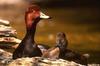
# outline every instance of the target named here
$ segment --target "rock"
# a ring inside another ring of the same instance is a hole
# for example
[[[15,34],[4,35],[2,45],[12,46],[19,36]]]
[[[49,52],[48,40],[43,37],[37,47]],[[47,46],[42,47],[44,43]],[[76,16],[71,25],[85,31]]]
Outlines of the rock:
[[[12,36],[17,34],[16,30],[14,29],[10,26],[8,26],[0,24],[0,35],[8,36]]]
[[[5,51],[1,49],[0,50],[0,64],[5,64],[9,62],[12,58],[12,53]]]
[[[1,49],[0,50],[0,66],[86,66],[84,65],[83,65],[76,63],[72,61],[65,60],[61,59],[52,59],[39,57],[35,57],[29,58],[30,57],[23,58],[19,58],[15,60],[12,59],[12,53],[5,51]],[[100,64],[88,64],[88,66],[100,66]]]
[[[8,48],[6,47],[10,48],[8,47],[10,46],[13,45],[18,44],[22,41],[16,37],[17,32],[15,31],[17,30],[13,29],[14,28],[10,26],[10,22],[6,20],[0,19],[0,48]],[[8,43],[10,45],[8,46]]]
[[[5,51],[1,49],[0,50],[0,60],[2,56],[2,58],[8,58],[12,57],[12,53]]]
[[[9,25],[11,23],[7,20],[0,19],[0,23],[4,24],[5,25]]]
[[[25,58],[21,58],[14,60],[10,63],[9,62],[8,66],[83,66],[85,65],[81,65],[76,63],[72,61],[68,61],[61,59],[51,59],[38,57],[28,58],[29,57]]]
[[[5,65],[10,66],[83,66],[85,65],[81,65],[76,63],[72,61],[68,61],[61,59],[52,59],[39,57],[35,57],[29,58],[30,57],[23,58],[19,58],[15,60],[12,60],[12,53],[5,51],[1,49],[0,50],[0,62],[1,60],[0,64],[1,63],[5,66]]]

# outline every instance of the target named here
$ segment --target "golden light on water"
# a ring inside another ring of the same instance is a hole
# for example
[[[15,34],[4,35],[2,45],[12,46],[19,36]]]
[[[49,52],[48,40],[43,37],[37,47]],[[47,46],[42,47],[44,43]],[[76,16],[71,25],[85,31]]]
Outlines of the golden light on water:
[[[56,37],[52,34],[51,33],[48,37],[49,40],[54,40],[55,38]]]
[[[44,27],[45,25],[45,23],[43,22],[39,22],[38,24],[40,28]]]

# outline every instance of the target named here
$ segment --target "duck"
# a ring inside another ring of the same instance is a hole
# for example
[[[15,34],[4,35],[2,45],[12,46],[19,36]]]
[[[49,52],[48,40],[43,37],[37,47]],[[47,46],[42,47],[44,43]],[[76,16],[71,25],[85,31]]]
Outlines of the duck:
[[[15,50],[13,53],[13,59],[15,59],[25,57],[37,57],[35,56],[39,57],[43,54],[42,53],[40,49],[37,45],[34,39],[35,35],[36,27],[40,20],[43,19],[48,19],[51,17],[44,14],[44,13],[40,11],[40,7],[37,5],[31,5],[26,9],[25,13],[25,17],[26,31],[25,37],[24,37],[19,45]]]
[[[68,41],[66,37],[67,37],[65,33],[63,32],[59,32],[58,34],[57,32],[56,39],[56,48],[59,48],[59,54],[58,58],[60,58],[66,60],[73,61],[80,64],[88,66],[87,65],[87,57],[85,55],[78,52],[72,50],[68,48]]]
[[[47,58],[54,59],[52,60],[56,59],[60,59],[58,58],[70,61],[73,61],[80,64],[88,66],[86,65],[88,64],[86,54],[81,54],[68,48],[68,41],[66,37],[66,34],[63,32],[58,32],[56,36],[56,45],[53,47],[49,49],[45,52],[44,53],[42,56],[42,57]]]
[[[67,41],[65,33],[62,32],[58,32],[56,36],[56,45],[55,46],[50,48],[45,52],[43,53],[42,57],[53,59],[57,59],[63,56],[63,53],[61,52],[64,52],[68,45],[68,41]]]

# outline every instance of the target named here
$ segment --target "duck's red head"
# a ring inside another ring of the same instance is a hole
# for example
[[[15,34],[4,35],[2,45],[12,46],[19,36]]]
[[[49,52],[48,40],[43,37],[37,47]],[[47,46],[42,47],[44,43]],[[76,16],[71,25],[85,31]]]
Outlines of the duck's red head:
[[[27,9],[25,13],[25,19],[26,23],[31,25],[32,23],[32,22],[36,21],[38,19],[49,19],[50,17],[44,14],[40,11],[40,7],[36,5],[30,5]],[[38,22],[39,21],[37,21],[37,22]]]
[[[34,20],[40,16],[40,8],[36,5],[32,5],[28,7],[25,14],[25,18],[29,20]]]

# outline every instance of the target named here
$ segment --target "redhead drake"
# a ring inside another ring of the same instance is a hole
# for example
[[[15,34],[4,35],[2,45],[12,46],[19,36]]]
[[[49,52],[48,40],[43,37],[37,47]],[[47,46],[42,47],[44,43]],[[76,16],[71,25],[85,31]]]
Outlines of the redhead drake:
[[[25,13],[25,17],[26,31],[27,29],[26,34],[24,38],[19,45],[15,50],[13,53],[13,59],[15,59],[23,57],[30,57],[41,56],[42,54],[41,50],[40,50],[34,40],[35,30],[36,32],[36,27],[38,23],[41,19],[46,19],[50,18],[50,17],[46,15],[41,12],[39,6],[35,5],[30,5],[32,6],[29,6]]]

